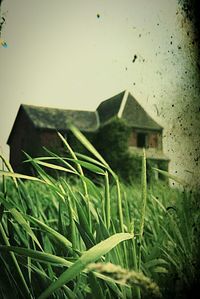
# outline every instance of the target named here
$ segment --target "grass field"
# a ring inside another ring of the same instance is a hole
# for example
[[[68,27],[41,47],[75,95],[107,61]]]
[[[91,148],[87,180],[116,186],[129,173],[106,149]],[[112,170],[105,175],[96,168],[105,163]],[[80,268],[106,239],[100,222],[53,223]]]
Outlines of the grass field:
[[[1,171],[2,179],[0,195],[0,265],[1,269],[0,284],[0,298],[75,298],[79,299],[84,298],[124,298],[194,298],[194,292],[197,288],[199,283],[199,205],[197,192],[171,189],[167,184],[162,184],[158,182],[153,185],[147,186],[146,179],[146,160],[144,151],[142,170],[141,184],[134,185],[128,185],[123,184],[102,158],[80,132],[72,128],[73,133],[92,154],[93,158],[74,153],[67,142],[59,135],[66,147],[68,158],[59,156],[48,151],[48,156],[34,159],[27,156],[27,163],[31,163],[36,173],[35,177],[13,173],[10,165],[1,157],[6,171]],[[47,170],[64,174],[59,180],[50,176]],[[93,174],[93,179],[85,174],[85,169]]]

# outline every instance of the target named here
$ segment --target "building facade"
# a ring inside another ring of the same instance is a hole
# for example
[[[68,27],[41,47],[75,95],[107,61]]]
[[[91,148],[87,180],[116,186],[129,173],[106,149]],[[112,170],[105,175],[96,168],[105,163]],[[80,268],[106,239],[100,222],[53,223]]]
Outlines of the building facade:
[[[130,129],[130,134],[128,144],[130,150],[134,155],[142,156],[142,148],[146,149],[147,160],[158,161],[158,167],[160,162],[165,162],[167,171],[169,159],[163,153],[162,139],[163,129],[158,123],[154,121],[132,95],[128,91],[124,91],[119,94],[112,97],[104,101],[97,107],[96,111],[83,111],[67,110],[44,107],[40,107],[28,105],[21,105],[17,114],[14,124],[7,142],[10,147],[10,162],[15,172],[30,173],[27,163],[22,163],[25,158],[24,151],[33,157],[41,156],[43,147],[62,153],[63,145],[57,134],[59,132],[64,135],[68,142],[73,146],[76,142],[69,130],[69,123],[71,123],[86,135],[91,141],[95,139],[100,128],[106,125],[114,119],[122,119]]]

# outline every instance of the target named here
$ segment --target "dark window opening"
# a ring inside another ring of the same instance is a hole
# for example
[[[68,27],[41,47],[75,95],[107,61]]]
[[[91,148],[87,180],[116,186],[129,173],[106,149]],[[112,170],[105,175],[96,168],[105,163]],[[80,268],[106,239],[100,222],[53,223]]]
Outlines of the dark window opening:
[[[147,134],[143,133],[138,133],[137,136],[137,146],[141,148],[146,148],[147,146]]]

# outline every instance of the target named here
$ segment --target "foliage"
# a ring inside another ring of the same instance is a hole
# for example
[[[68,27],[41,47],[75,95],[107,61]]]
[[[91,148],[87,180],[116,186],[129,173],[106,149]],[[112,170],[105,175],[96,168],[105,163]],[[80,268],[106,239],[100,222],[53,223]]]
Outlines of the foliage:
[[[121,178],[126,184],[133,183],[137,183],[140,181],[142,166],[141,168],[142,162],[142,158],[129,152],[126,152],[121,159],[121,161],[119,161],[120,169],[119,167],[118,173]],[[148,160],[147,163],[148,165]]]
[[[125,157],[124,156],[128,151],[128,141],[130,134],[130,129],[126,124],[125,120],[117,118],[115,118],[111,120],[111,121],[104,125],[100,128],[96,138],[95,145],[98,151],[102,154],[105,159],[113,169],[117,168],[118,165],[121,158]]]
[[[125,120],[115,117],[100,128],[96,136],[92,141],[92,142],[114,171],[119,175],[120,179],[127,183],[140,182],[141,172],[142,158],[137,154],[130,152],[128,143],[130,138],[131,128],[127,125]],[[168,170],[168,161],[162,161],[147,159],[147,179],[149,183],[155,181],[155,173],[152,168],[157,166],[161,169]],[[159,178],[163,180],[167,181],[167,178],[161,174],[158,174]]]
[[[124,180],[130,182],[141,173],[141,160],[140,158],[129,153],[128,142],[130,134],[130,128],[126,124],[125,120],[116,118],[115,118],[100,128],[95,141],[94,142],[95,146],[105,159],[113,170],[115,170],[118,175]]]
[[[198,205],[194,193],[185,192],[170,189],[165,185],[154,184],[147,186],[146,181],[146,164],[145,153],[143,157],[141,184],[127,185],[120,183],[118,178],[104,159],[81,133],[72,127],[72,132],[93,156],[78,155],[71,149],[65,139],[59,135],[67,150],[71,154],[71,158],[62,157],[50,152],[48,157],[28,158],[38,175],[34,177],[13,173],[9,163],[3,160],[8,171],[1,172],[3,180],[0,195],[0,265],[2,274],[0,280],[0,297],[9,299],[11,295],[15,298],[110,298],[148,298],[159,297],[161,292],[164,298],[186,298],[187,291],[192,295],[192,287],[198,284],[197,268],[199,242],[196,237],[199,232],[199,215],[193,204]],[[61,178],[57,180],[46,173],[46,169],[64,172],[78,178],[77,182],[72,184],[66,179]],[[84,174],[86,169],[102,177],[104,182],[101,186],[97,186]]]

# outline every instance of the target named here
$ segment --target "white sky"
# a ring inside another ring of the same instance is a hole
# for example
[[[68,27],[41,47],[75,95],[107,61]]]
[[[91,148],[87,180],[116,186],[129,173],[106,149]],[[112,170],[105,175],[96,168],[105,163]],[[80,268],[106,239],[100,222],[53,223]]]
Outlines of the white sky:
[[[165,128],[164,148],[166,153],[171,159],[171,171],[189,179],[192,171],[196,176],[198,172],[196,165],[188,153],[196,146],[192,140],[197,142],[197,135],[191,140],[186,132],[177,123],[177,115],[182,116],[187,110],[192,97],[196,96],[194,88],[189,91],[188,86],[184,87],[191,79],[195,82],[195,71],[192,66],[191,50],[186,39],[186,31],[192,31],[184,21],[177,6],[177,0],[84,0],[3,0],[2,13],[7,11],[5,24],[2,36],[8,44],[8,48],[0,47],[0,145],[4,153],[8,158],[8,149],[6,143],[19,107],[20,103],[69,109],[90,110],[95,110],[100,102],[126,89],[130,91],[143,106],[151,116]],[[185,145],[185,150],[181,152],[180,143]],[[135,54],[138,58],[132,63]]]

